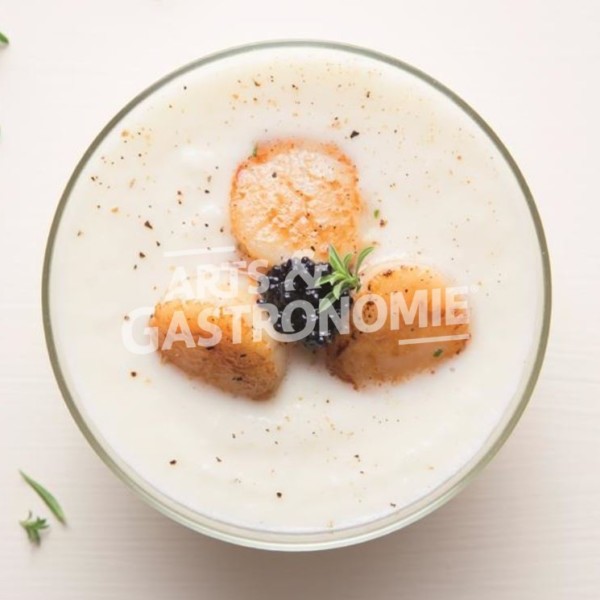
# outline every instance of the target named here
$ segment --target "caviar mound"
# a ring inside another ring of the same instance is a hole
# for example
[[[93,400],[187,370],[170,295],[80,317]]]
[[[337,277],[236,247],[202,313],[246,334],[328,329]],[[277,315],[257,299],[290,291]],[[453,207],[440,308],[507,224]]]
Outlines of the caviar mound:
[[[330,344],[338,332],[338,327],[330,315],[334,312],[341,318],[343,312],[348,311],[353,301],[348,290],[344,291],[337,300],[333,301],[327,313],[319,313],[320,302],[334,289],[329,283],[317,285],[319,277],[331,274],[333,269],[329,263],[315,262],[306,256],[301,258],[291,258],[281,264],[273,266],[259,281],[259,285],[266,290],[260,293],[259,304],[274,306],[274,312],[271,316],[273,328],[277,333],[285,335],[297,334],[306,330],[300,341],[308,348],[314,349]]]
[[[359,245],[359,221],[363,204],[358,188],[358,175],[355,165],[335,144],[296,139],[287,139],[257,144],[254,154],[240,164],[233,177],[230,196],[230,215],[233,233],[242,252],[251,258],[266,260],[271,266],[282,262],[292,255],[312,252],[316,260],[326,260],[329,246],[333,245],[342,253],[355,253]]]

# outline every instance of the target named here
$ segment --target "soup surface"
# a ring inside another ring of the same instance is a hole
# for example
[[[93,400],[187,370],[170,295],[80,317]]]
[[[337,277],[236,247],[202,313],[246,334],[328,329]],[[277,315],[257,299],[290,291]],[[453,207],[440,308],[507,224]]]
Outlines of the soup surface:
[[[74,400],[104,446],[144,480],[180,504],[206,516],[245,527],[282,532],[315,532],[347,527],[381,518],[424,497],[458,471],[483,445],[525,383],[539,336],[542,299],[542,268],[535,231],[522,191],[504,158],[471,117],[440,92],[410,73],[368,58],[330,49],[289,47],[261,49],[225,58],[179,75],[147,97],[118,122],[93,153],[74,188],[63,215],[55,245],[50,283],[51,318],[59,359]],[[221,263],[239,258],[230,226],[229,195],[234,171],[260,141],[298,137],[336,143],[355,164],[365,208],[360,220],[364,240],[377,243],[369,264],[390,259],[431,266],[469,290],[472,339],[460,356],[399,384],[370,387],[359,391],[331,375],[311,353],[295,348],[282,384],[273,397],[263,402],[230,396],[161,362],[157,352],[133,353],[129,342],[144,343],[148,316],[179,269],[192,274],[199,263]]]

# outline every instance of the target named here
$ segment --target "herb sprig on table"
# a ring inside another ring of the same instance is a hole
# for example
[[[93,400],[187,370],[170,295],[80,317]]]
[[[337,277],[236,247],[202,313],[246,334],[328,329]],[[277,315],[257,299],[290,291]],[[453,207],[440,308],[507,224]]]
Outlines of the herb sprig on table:
[[[59,502],[46,488],[23,472],[19,471],[24,480],[40,497],[54,516],[60,523],[65,524],[66,520],[64,512]],[[29,511],[28,517],[19,522],[26,532],[28,537],[29,541],[37,545],[41,544],[41,537],[40,532],[49,528],[48,520],[38,516],[34,519],[31,511]]]
[[[28,516],[25,520],[19,521],[20,525],[24,528],[27,534],[29,541],[38,546],[41,542],[40,531],[50,528],[46,519],[43,519],[38,516],[34,519],[30,510]]]
[[[7,36],[0,31],[0,45],[7,45],[9,44],[9,40]]]

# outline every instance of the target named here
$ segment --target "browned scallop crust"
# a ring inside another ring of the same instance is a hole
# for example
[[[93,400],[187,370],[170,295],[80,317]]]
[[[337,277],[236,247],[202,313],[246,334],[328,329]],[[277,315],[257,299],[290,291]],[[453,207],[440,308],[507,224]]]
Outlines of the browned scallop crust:
[[[215,316],[209,316],[206,320],[220,328],[223,338],[212,347],[197,346],[199,338],[206,338],[211,334],[198,325],[198,318],[203,309],[214,309],[214,304],[208,301],[170,300],[172,301],[157,304],[149,325],[158,329],[159,350],[164,360],[170,362],[187,373],[232,394],[258,399],[266,398],[276,390],[284,376],[286,360],[286,350],[284,346],[274,341],[263,332],[258,342],[253,339],[253,327],[250,317],[241,319],[240,343],[234,343],[234,331],[233,316],[220,310]],[[196,345],[188,348],[185,341],[175,341],[169,349],[162,348],[173,318],[178,311],[186,321]]]
[[[379,269],[367,279],[355,300],[369,294],[376,294],[382,297],[388,308],[386,320],[381,328],[372,332],[361,332],[353,322],[349,334],[339,335],[327,350],[326,357],[328,368],[335,375],[359,388],[375,383],[400,381],[420,372],[434,369],[440,362],[457,355],[464,349],[470,336],[469,323],[447,324],[446,318],[448,312],[445,297],[445,290],[449,284],[441,275],[428,268],[416,266],[393,265]],[[398,327],[392,330],[390,309],[392,294],[400,292],[405,300],[406,306],[410,307],[417,290],[425,290],[427,295],[423,303],[423,314],[427,315],[426,326],[419,326],[418,318],[408,324],[401,311],[397,311],[398,317]],[[464,335],[467,339],[427,343],[400,345],[399,340],[447,336]],[[374,304],[367,302],[361,311],[365,323],[370,324],[376,322],[377,312]],[[435,326],[433,317],[434,305],[432,292],[435,288],[440,290],[441,302],[437,303],[441,324]],[[467,311],[460,309],[451,312],[457,317],[468,317]]]
[[[268,260],[270,265],[280,263],[297,251],[313,252],[317,261],[326,259],[329,244],[333,244],[342,255],[357,250],[359,243],[358,229],[362,202],[359,192],[357,170],[349,158],[334,144],[295,139],[287,139],[258,144],[254,154],[239,165],[232,182],[230,202],[230,214],[233,232],[242,251],[251,258]]]

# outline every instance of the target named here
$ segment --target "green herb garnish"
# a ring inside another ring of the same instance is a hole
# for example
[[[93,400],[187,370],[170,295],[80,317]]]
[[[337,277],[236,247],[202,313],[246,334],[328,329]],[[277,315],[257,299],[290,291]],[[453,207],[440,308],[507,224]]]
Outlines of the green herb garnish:
[[[40,484],[21,471],[19,472],[23,478],[41,498],[56,518],[63,524],[66,522],[65,516],[62,508],[59,503],[53,495]]]
[[[26,519],[19,522],[20,524],[25,530],[27,534],[29,541],[37,545],[39,545],[41,541],[40,531],[48,528],[47,520],[37,517],[34,521],[30,510],[28,516]]]
[[[437,358],[442,355],[443,351],[441,348],[439,348],[433,353],[433,357]]]
[[[258,144],[256,144],[253,146],[253,150],[251,155],[252,157],[256,157],[257,156],[258,148]]]
[[[0,33],[0,44],[8,45],[9,44],[9,40],[8,37],[1,32]]]
[[[317,286],[329,284],[333,287],[332,291],[319,302],[319,312],[324,311],[340,298],[343,293],[348,290],[354,290],[359,291],[361,286],[360,279],[358,274],[361,266],[364,260],[374,249],[374,247],[365,247],[359,254],[355,262],[353,270],[350,266],[353,256],[350,252],[342,259],[334,246],[329,245],[329,263],[332,268],[332,273],[320,277],[317,282]]]
[[[374,218],[377,219],[379,218],[380,214],[380,210],[378,209],[377,208],[374,212]]]

